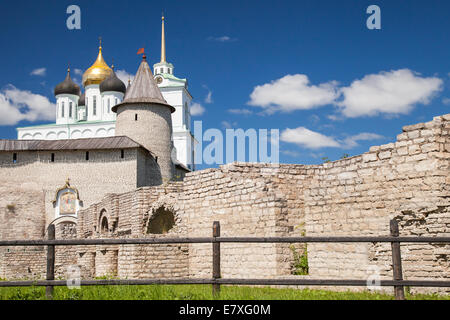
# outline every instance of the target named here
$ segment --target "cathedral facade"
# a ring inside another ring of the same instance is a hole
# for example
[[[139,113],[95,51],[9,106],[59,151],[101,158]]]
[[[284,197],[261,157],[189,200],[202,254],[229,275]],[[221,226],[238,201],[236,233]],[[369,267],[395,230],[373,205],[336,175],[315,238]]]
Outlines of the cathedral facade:
[[[18,140],[57,140],[91,138],[110,137],[115,136],[117,115],[111,109],[123,101],[127,89],[125,85],[117,76],[114,71],[114,66],[109,67],[103,57],[102,47],[100,44],[98,56],[93,65],[84,72],[82,79],[83,92],[72,80],[70,76],[70,69],[67,70],[67,75],[64,81],[56,86],[54,92],[56,100],[56,123],[17,128]],[[166,102],[176,109],[172,114],[172,138],[175,156],[174,161],[190,170],[194,170],[194,155],[195,139],[191,131],[191,119],[190,108],[192,97],[189,92],[187,80],[179,78],[174,75],[174,65],[166,61],[165,33],[163,16],[162,21],[161,50],[161,61],[153,65],[154,78]],[[128,87],[132,84],[129,80]]]

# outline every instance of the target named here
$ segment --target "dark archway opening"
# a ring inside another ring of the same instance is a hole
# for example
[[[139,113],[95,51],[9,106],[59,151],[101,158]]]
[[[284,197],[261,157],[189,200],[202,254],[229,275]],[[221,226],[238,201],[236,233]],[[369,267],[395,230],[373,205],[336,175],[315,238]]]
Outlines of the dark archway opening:
[[[101,233],[107,233],[109,230],[108,225],[108,221],[107,217],[103,217],[101,221]]]
[[[174,214],[170,211],[163,207],[159,207],[150,219],[148,224],[147,231],[148,234],[164,234],[174,227],[175,223],[175,219]]]

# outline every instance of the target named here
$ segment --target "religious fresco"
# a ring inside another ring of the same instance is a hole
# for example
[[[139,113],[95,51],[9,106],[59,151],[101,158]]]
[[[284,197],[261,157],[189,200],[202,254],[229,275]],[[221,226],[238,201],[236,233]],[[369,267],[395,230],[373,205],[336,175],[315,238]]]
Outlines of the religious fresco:
[[[55,197],[53,201],[54,207],[56,209],[55,216],[56,218],[59,215],[76,215],[78,207],[81,203],[79,196],[78,190],[70,185],[70,179],[68,178],[64,186],[56,190]]]
[[[68,191],[61,195],[59,203],[60,206],[59,211],[60,214],[75,214],[76,212],[76,202],[77,198],[75,192]]]

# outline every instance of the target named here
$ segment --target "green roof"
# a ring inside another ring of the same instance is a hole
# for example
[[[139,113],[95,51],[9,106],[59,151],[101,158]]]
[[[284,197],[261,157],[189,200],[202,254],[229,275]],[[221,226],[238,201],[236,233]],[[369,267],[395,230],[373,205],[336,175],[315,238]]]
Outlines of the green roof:
[[[153,67],[156,67],[165,66],[173,68],[173,64],[166,62],[161,62],[154,64]]]
[[[178,78],[171,74],[165,73],[158,73],[160,74],[156,74],[162,76],[163,78],[172,80],[181,82],[185,83],[187,81],[186,79],[182,79]]]

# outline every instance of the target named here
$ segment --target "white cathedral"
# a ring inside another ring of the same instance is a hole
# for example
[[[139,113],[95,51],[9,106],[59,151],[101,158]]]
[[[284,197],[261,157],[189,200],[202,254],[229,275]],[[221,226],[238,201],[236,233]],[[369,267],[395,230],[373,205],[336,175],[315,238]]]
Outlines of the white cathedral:
[[[55,87],[54,92],[56,99],[56,123],[43,125],[17,128],[19,140],[51,140],[110,137],[115,135],[116,113],[111,110],[112,107],[122,102],[127,89],[125,85],[115,74],[114,67],[110,68],[103,59],[102,48],[100,43],[98,56],[93,65],[84,72],[82,82],[85,92],[81,94],[79,86],[73,82],[70,76],[70,69],[68,69],[66,79]],[[191,132],[191,124],[190,106],[192,98],[188,90],[188,84],[186,79],[177,78],[173,73],[174,66],[166,61],[165,44],[164,17],[162,17],[161,61],[153,65],[154,77],[163,97],[176,110],[172,114],[172,139],[176,152],[177,162],[194,171],[194,150],[196,141]]]

